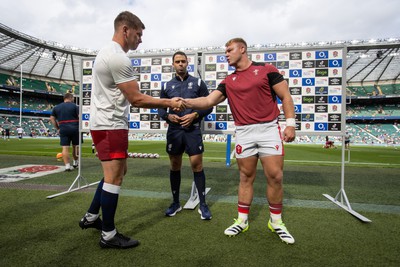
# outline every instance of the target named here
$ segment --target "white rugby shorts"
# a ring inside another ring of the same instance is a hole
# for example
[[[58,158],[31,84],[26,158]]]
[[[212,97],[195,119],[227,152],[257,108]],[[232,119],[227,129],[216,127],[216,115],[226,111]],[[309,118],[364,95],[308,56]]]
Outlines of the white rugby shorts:
[[[246,158],[252,156],[264,157],[265,156],[279,155],[284,156],[284,151],[281,132],[277,120],[269,122],[256,124],[241,126],[236,126],[236,139],[235,152],[236,158]]]

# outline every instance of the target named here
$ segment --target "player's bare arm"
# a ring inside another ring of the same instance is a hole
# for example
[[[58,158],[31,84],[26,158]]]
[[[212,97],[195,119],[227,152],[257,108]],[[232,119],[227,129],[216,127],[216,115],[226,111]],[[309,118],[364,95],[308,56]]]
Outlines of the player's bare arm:
[[[168,107],[172,108],[176,111],[184,110],[185,106],[181,98],[163,99],[157,99],[145,94],[142,94],[139,90],[139,86],[136,80],[127,82],[118,84],[118,87],[122,92],[126,98],[132,105],[136,107],[147,108],[168,108]]]
[[[57,122],[55,117],[54,116],[50,116],[50,120],[53,125],[57,130],[58,131],[59,130],[59,126]]]
[[[203,110],[210,108],[224,101],[226,98],[220,91],[216,90],[205,97],[201,97],[189,99],[185,99],[183,100],[186,108],[196,109]]]
[[[295,119],[294,103],[289,91],[288,86],[286,81],[283,81],[273,86],[273,89],[279,98],[281,99],[284,113],[286,120]],[[287,126],[283,133],[283,138],[285,142],[290,142],[294,141],[295,137],[295,125],[291,126]]]

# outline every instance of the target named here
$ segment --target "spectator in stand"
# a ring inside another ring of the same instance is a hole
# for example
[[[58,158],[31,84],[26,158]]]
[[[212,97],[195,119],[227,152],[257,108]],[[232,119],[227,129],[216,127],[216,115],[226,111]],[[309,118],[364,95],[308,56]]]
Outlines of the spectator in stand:
[[[74,94],[75,94],[75,85],[72,85],[71,89],[68,90],[69,93]]]
[[[10,86],[19,86],[18,82],[14,79],[15,78],[11,76],[6,80],[6,84]]]
[[[56,92],[55,88],[52,86],[47,82],[45,82],[46,88],[48,93],[49,92]]]

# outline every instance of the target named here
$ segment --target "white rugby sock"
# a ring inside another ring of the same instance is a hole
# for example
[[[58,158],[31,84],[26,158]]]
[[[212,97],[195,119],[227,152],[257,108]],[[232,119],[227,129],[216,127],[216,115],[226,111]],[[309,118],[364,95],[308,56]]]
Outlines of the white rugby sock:
[[[248,214],[239,212],[238,215],[238,219],[242,221],[242,223],[243,223],[247,224],[248,220]]]
[[[282,220],[281,215],[282,214],[278,214],[270,213],[271,222],[274,223],[276,223]]]
[[[115,228],[114,230],[106,232],[107,231],[102,231],[102,238],[105,240],[109,240],[113,238],[116,234],[117,232]]]
[[[95,221],[99,216],[99,214],[93,214],[88,212],[85,214],[85,218],[90,222],[91,222]]]

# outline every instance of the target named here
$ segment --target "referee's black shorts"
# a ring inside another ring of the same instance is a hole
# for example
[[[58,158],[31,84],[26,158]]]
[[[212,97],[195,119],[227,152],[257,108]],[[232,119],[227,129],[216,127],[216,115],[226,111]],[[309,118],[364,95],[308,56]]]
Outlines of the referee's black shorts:
[[[189,156],[201,154],[204,152],[204,147],[202,137],[201,129],[196,127],[197,128],[186,129],[179,127],[175,127],[170,125],[167,132],[167,137],[166,152],[171,155],[179,155],[184,153],[185,151]]]

